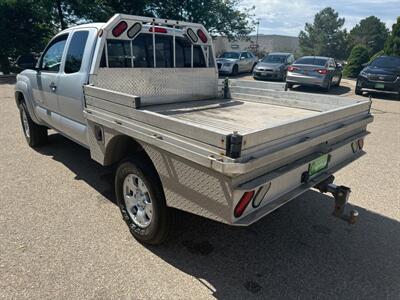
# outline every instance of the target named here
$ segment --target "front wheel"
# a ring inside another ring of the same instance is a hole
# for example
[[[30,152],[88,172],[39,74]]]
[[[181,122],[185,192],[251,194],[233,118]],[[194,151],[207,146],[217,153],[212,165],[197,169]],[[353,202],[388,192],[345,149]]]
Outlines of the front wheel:
[[[161,182],[155,170],[145,158],[141,158],[133,159],[129,158],[120,163],[115,176],[115,189],[117,201],[124,220],[128,226],[131,233],[138,241],[149,244],[161,244],[167,239],[172,227],[173,221],[173,215],[171,210],[167,207]]]
[[[22,127],[25,138],[29,146],[33,148],[41,146],[47,143],[48,136],[48,131],[46,127],[36,124],[31,118],[28,111],[25,103],[21,102],[19,105],[20,117]]]
[[[355,94],[358,95],[362,96],[363,94],[361,88],[359,86],[359,81],[357,81],[356,84],[355,90]]]
[[[234,76],[236,76],[238,73],[238,65],[234,65],[232,71],[231,75]]]

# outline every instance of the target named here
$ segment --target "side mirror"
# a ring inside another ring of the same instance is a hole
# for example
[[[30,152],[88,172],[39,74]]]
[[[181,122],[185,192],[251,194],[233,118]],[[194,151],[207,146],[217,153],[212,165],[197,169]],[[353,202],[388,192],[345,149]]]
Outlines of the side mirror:
[[[244,60],[246,58],[242,56],[241,55],[240,60]]]
[[[29,69],[36,69],[36,60],[33,54],[27,54],[23,55],[20,55],[17,59],[15,64],[18,68],[22,70]]]

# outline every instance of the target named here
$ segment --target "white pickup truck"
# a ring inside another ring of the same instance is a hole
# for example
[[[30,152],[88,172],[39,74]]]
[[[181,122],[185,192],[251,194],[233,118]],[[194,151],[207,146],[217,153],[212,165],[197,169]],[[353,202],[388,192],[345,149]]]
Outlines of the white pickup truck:
[[[232,80],[219,81],[211,37],[201,24],[117,14],[106,23],[85,24],[62,31],[51,40],[37,63],[30,56],[22,56],[17,63],[24,70],[17,77],[15,98],[20,111],[23,130],[28,143],[32,148],[46,144],[48,128],[53,129],[89,149],[92,159],[105,166],[116,164],[115,193],[122,215],[134,237],[142,242],[156,244],[164,242],[175,219],[172,207],[232,225],[247,226],[311,188],[332,193],[335,200],[334,215],[353,223],[357,215],[356,211],[345,212],[350,189],[344,186],[335,186],[332,174],[364,154],[363,145],[367,126],[373,119],[370,113],[370,101],[271,89],[271,84],[259,82]]]

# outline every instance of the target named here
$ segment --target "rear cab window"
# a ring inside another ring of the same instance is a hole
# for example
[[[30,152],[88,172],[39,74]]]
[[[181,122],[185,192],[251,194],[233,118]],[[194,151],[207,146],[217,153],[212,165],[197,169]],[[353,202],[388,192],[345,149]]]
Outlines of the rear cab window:
[[[107,40],[108,68],[154,68],[153,45],[152,34],[142,33],[131,41],[127,40]],[[156,68],[173,68],[173,37],[169,36],[155,35]],[[176,37],[176,55],[175,60],[177,68],[191,68],[191,43],[187,38],[181,37]],[[205,54],[200,45],[193,45],[193,68],[203,68],[207,67]],[[99,67],[107,67],[107,61],[104,53]],[[213,61],[210,57],[210,62]]]

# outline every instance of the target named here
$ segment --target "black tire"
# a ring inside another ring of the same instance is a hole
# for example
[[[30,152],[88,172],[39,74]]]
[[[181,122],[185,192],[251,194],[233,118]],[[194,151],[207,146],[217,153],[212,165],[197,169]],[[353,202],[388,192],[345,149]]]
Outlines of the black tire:
[[[238,65],[234,65],[232,71],[231,75],[234,76],[238,75]]]
[[[341,82],[342,76],[340,76],[338,81],[336,85],[338,87],[339,87]]]
[[[332,79],[330,78],[326,87],[325,86],[325,91],[328,92],[331,90],[332,83]]]
[[[120,209],[123,219],[126,223],[131,233],[139,242],[148,244],[157,245],[163,243],[168,237],[171,231],[174,221],[174,215],[172,210],[166,206],[166,202],[161,182],[156,171],[149,161],[148,158],[143,155],[138,155],[138,157],[125,159],[118,166],[115,177],[115,191],[118,205]],[[131,217],[127,210],[124,198],[123,184],[126,177],[131,174],[138,177],[145,183],[152,205],[152,216],[149,225],[142,229]]]
[[[355,94],[358,95],[362,96],[363,94],[361,88],[359,88],[359,82],[357,79],[355,90]]]
[[[287,72],[285,71],[283,71],[281,78],[281,79],[284,83],[286,80]]]
[[[27,108],[25,102],[21,102],[19,105],[20,117],[22,127],[25,138],[27,142],[30,147],[35,148],[46,144],[48,139],[48,128],[37,124],[32,120],[30,116]]]
[[[291,83],[287,83],[286,85],[287,89],[292,89],[293,88],[293,84]]]

